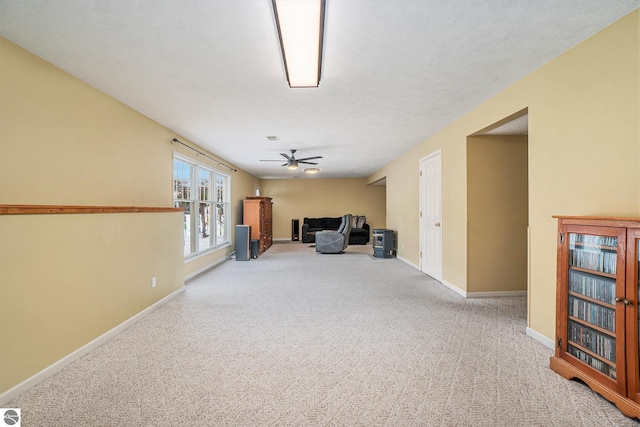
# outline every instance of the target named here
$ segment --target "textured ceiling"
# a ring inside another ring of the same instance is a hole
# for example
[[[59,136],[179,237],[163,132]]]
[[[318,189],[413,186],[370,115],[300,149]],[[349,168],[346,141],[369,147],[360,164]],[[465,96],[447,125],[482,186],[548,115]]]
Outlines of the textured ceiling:
[[[75,0],[0,0],[0,34],[259,178],[286,178],[305,175],[259,159],[274,159],[294,148],[298,157],[322,155],[318,177],[366,177],[510,85],[608,25],[640,6],[640,0],[394,0],[327,0],[323,69],[318,89],[290,89],[286,82],[270,0],[136,0],[85,1]],[[279,136],[277,141],[269,141],[266,136]]]

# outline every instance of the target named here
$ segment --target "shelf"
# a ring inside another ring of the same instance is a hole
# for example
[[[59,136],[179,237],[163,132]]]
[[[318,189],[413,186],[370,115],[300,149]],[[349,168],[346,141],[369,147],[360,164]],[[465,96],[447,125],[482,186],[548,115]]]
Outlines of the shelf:
[[[569,270],[568,277],[569,292],[573,292],[611,305],[615,305],[615,297],[617,296],[616,283],[615,279],[592,274],[576,270]]]
[[[569,295],[579,298],[604,307],[608,308],[612,310],[616,310],[616,306],[613,304],[608,303],[601,300],[592,298],[580,293],[569,291]]]
[[[588,248],[592,248],[600,250],[606,250],[616,252],[618,247],[614,246],[602,245],[594,244],[579,242],[571,242],[571,245],[577,247]]]
[[[614,368],[616,368],[616,363],[578,344],[574,342],[569,340],[568,343],[574,347],[596,359]],[[575,356],[570,353],[568,354],[570,354],[578,360],[582,361],[584,363],[586,363]]]
[[[603,277],[611,278],[612,279],[616,279],[616,274],[607,273],[600,271],[592,270],[580,267],[572,266],[570,266],[570,270],[574,270]]]
[[[603,306],[569,294],[568,307],[568,315],[576,317],[584,321],[615,333],[616,327],[616,311],[612,309]]]
[[[589,322],[589,321],[573,316],[568,316],[568,319],[593,329],[597,331],[598,332],[605,334],[614,338],[616,337],[616,333],[603,328]]]
[[[599,374],[610,380],[617,381],[617,370],[615,366],[607,362],[604,362],[579,348],[572,345],[568,345],[566,354],[569,359],[574,359],[578,364],[583,364]],[[573,354],[574,351],[577,354]]]

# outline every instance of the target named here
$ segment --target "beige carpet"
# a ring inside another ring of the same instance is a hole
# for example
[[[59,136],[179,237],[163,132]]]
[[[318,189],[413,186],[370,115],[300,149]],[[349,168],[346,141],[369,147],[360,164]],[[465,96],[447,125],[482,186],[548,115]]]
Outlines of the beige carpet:
[[[308,244],[276,244],[259,259],[246,262],[228,261],[188,284],[186,292],[155,311],[101,347],[8,404],[22,409],[23,426],[594,426],[638,426],[634,421],[623,416],[615,407],[578,382],[565,380],[547,368],[551,350],[525,335],[526,298],[465,299],[396,259],[373,259],[370,247],[350,247],[344,255],[319,255]]]

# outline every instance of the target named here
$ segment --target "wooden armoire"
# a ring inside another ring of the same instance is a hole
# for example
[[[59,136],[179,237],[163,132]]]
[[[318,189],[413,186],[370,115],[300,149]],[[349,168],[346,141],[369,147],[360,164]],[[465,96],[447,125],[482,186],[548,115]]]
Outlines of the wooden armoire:
[[[249,196],[244,200],[243,211],[243,225],[251,225],[251,240],[259,240],[259,253],[262,254],[272,245],[273,236],[272,235],[272,199],[268,197],[256,196]]]

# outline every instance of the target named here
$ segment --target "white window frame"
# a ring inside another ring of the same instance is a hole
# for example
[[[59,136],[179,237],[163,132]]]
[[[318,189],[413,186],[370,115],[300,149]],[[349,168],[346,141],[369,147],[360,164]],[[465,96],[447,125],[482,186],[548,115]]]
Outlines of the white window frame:
[[[180,153],[174,152],[172,167],[172,179],[173,205],[180,208],[182,204],[189,204],[189,213],[185,212],[184,254],[185,262],[214,251],[231,245],[230,236],[231,219],[230,202],[231,176],[212,167]],[[191,166],[190,186],[189,198],[179,198],[175,187],[176,161],[184,163]],[[200,188],[200,181],[201,171],[208,173],[211,180],[210,184],[209,199],[204,198]],[[218,189],[218,178],[223,178],[222,201],[217,201]],[[222,228],[218,225],[218,207],[222,208],[223,216]],[[209,210],[201,210],[203,205],[209,205]],[[190,248],[185,248],[188,242]],[[192,215],[195,211],[196,215]]]

